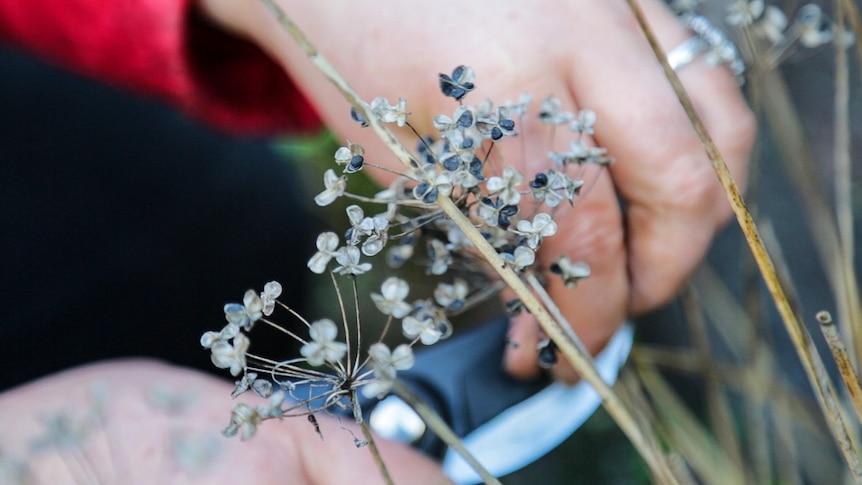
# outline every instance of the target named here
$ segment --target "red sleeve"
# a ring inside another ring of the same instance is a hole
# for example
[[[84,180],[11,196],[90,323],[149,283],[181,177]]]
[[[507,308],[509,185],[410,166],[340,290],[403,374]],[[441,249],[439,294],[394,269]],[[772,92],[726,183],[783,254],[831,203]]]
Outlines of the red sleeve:
[[[191,7],[191,0],[2,0],[0,4],[0,37],[68,68],[114,85],[166,100],[211,125],[237,133],[257,134],[309,129],[319,126],[319,120],[308,102],[301,96],[285,73],[260,50],[251,44],[230,36],[211,26]]]

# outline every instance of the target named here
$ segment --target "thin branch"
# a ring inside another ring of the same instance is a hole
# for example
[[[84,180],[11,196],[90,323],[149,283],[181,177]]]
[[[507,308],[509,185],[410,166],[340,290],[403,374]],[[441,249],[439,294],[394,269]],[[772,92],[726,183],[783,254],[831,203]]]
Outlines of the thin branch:
[[[681,296],[681,306],[693,345],[699,357],[702,374],[705,378],[707,409],[710,423],[719,443],[737,468],[744,470],[744,462],[742,456],[742,448],[734,428],[734,419],[730,403],[724,391],[724,386],[717,374],[716,369],[712,364],[713,358],[707,334],[706,324],[700,309],[699,299],[695,288],[690,288]]]
[[[832,353],[842,378],[847,388],[850,399],[853,404],[858,419],[862,422],[862,386],[859,381],[859,377],[854,368],[843,340],[838,331],[829,312],[822,311],[817,313],[816,318],[826,341]]]
[[[834,144],[835,168],[834,172],[835,196],[835,208],[837,216],[838,229],[846,263],[853,265],[854,260],[853,216],[851,164],[851,144],[849,106],[850,102],[849,73],[847,50],[842,41],[846,31],[844,26],[845,10],[841,1],[837,0],[836,10],[835,73],[835,85],[834,108],[835,112],[834,127]]]
[[[649,425],[649,421],[638,420],[634,412],[628,409],[617,393],[613,391],[599,375],[598,379],[601,383],[600,387],[593,386],[603,399],[603,405],[614,418],[621,429],[636,429],[645,438],[656,435],[652,429],[646,430],[643,428]],[[535,276],[531,274],[527,276],[527,281],[559,325],[559,330],[575,341],[579,353],[577,359],[585,359],[588,368],[595,369],[595,365],[592,358],[575,333],[561,312]],[[663,452],[655,446],[656,440],[646,440],[638,450],[645,460],[651,457],[661,463],[664,472],[669,473],[670,468],[663,458]]]
[[[862,18],[860,18],[860,13],[856,4],[853,0],[840,0],[840,6],[843,7],[843,12],[855,38],[855,43],[858,62],[862,67]],[[839,38],[839,43],[842,41]]]
[[[810,148],[805,142],[805,131],[802,125],[799,113],[795,110],[787,87],[777,71],[770,71],[762,74],[760,79],[763,83],[761,107],[768,120],[767,125],[775,138],[782,141],[777,147],[793,181],[798,188],[813,236],[813,241],[839,307],[844,335],[852,342],[853,359],[857,361],[862,350],[862,309],[860,295],[853,266],[844,261],[834,215],[822,189],[819,185]]]
[[[372,434],[366,421],[362,420],[359,424],[365,440],[368,444],[369,448],[377,466],[385,482],[390,485],[394,485],[394,482],[383,460]]]
[[[359,292],[357,283],[357,279],[355,275],[351,275],[351,279],[354,303],[354,311],[356,326],[356,351],[354,367],[350,371],[350,375],[354,375],[360,368],[360,351],[362,347],[362,343],[360,311]],[[349,348],[349,336],[346,336],[346,340]],[[349,366],[349,353],[346,361]]]
[[[408,388],[396,380],[392,388],[394,393],[412,408],[438,437],[451,448],[461,455],[464,459],[482,479],[487,484],[501,485],[498,479],[491,474],[466,448],[455,433],[438,414]]]
[[[836,0],[835,11],[835,29],[833,42],[835,46],[834,134],[833,144],[834,166],[834,203],[837,227],[843,265],[852,273],[846,280],[856,281],[852,271],[855,266],[854,216],[852,194],[852,160],[851,155],[849,66],[847,48],[844,44],[844,38],[847,33],[845,26],[848,10],[845,3],[840,0]],[[845,298],[838,298],[839,317],[844,321],[844,325],[853,343],[852,335],[862,332],[860,317],[856,307]],[[850,355],[852,365],[858,365],[857,356],[860,349]]]
[[[350,334],[346,310],[342,294],[335,275],[333,272],[330,272],[331,281],[332,281],[341,314],[342,323],[345,334],[345,341],[348,345],[347,346],[346,361],[349,366],[351,359],[351,355]],[[342,372],[347,373],[347,372],[340,360],[335,363]]]
[[[745,471],[722,447],[686,406],[655,368],[642,365],[637,365],[636,370],[644,387],[651,396],[653,401],[660,404],[654,407],[671,440],[679,444],[678,450],[698,473],[704,483],[718,485],[747,483]]]

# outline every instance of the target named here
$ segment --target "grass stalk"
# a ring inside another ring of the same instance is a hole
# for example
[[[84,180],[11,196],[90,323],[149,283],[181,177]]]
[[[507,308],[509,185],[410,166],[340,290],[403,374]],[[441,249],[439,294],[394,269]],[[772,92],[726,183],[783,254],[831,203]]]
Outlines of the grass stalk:
[[[681,300],[682,307],[693,345],[698,355],[702,374],[705,378],[707,409],[710,423],[719,443],[738,469],[743,469],[742,448],[735,432],[734,419],[730,404],[724,392],[724,387],[712,364],[712,354],[707,336],[706,325],[699,309],[698,298],[695,290],[691,289],[683,294]]]
[[[748,483],[744,470],[722,448],[714,439],[712,435],[699,421],[679,398],[669,385],[653,367],[638,365],[636,370],[644,387],[651,396],[653,401],[661,405],[653,406],[671,441],[678,444],[677,448],[706,484],[716,485]]]
[[[847,50],[840,42],[835,42],[835,85],[834,108],[834,147],[835,165],[834,169],[835,209],[837,216],[838,229],[845,261],[852,265],[854,261],[854,246],[853,223],[851,145],[849,107],[850,98],[849,77],[849,68]],[[836,7],[836,36],[843,39],[845,32],[843,3],[838,0]]]
[[[855,268],[854,222],[852,192],[852,172],[850,118],[849,107],[850,101],[849,66],[847,50],[842,41],[838,40],[835,44],[835,76],[833,152],[834,156],[834,203],[838,235],[843,263],[846,268]],[[839,302],[839,317],[846,322],[845,327],[851,340],[858,343],[862,329],[862,316],[858,311],[858,307],[851,304],[843,297]],[[836,38],[843,39],[846,33],[845,24],[847,8],[842,0],[836,0],[835,11]],[[857,355],[862,349],[856,348],[857,352],[850,354],[851,364],[858,365]],[[853,334],[857,334],[857,339],[852,339]],[[852,274],[848,279],[855,279]]]
[[[793,431],[794,426],[792,420],[788,419],[788,415],[779,413],[773,413],[768,415],[768,419],[772,422],[776,435],[774,452],[776,461],[776,478],[779,483],[790,485],[802,485],[800,459],[799,452]]]
[[[767,406],[771,410],[770,415],[779,414],[788,418],[788,422],[792,422],[794,426],[817,440],[828,440],[832,437],[821,427],[822,419],[818,408],[807,406],[807,402],[797,399],[793,388],[783,383],[775,381],[775,376],[773,372],[750,367],[718,362],[715,365],[717,373],[728,389],[751,401]],[[632,352],[632,362],[637,365],[650,366],[669,370],[687,375],[696,375],[700,372],[696,355],[692,352],[687,352],[660,348],[640,343]]]
[[[855,44],[858,62],[861,67],[862,65],[862,17],[854,0],[839,0],[839,5],[835,12],[842,11],[837,15],[842,15],[847,22],[855,38]]]
[[[700,140],[724,190],[769,291],[799,356],[835,440],[856,483],[862,484],[862,465],[840,412],[836,393],[810,336],[795,314],[780,283],[769,255],[764,246],[754,222],[744,203],[740,190],[733,179],[721,154],[698,115],[690,98],[678,77],[669,64],[663,51],[635,0],[626,0],[688,117]]]
[[[823,265],[839,308],[840,323],[845,336],[851,343],[851,358],[857,363],[862,352],[862,310],[859,291],[852,265],[845,261],[835,218],[819,184],[811,152],[805,141],[805,133],[798,114],[794,108],[786,84],[776,71],[761,73],[759,79],[766,86],[762,91],[761,107],[775,138],[783,140],[778,146],[782,158],[787,165],[789,172],[805,203],[803,207],[812,230],[813,238],[819,258]]]
[[[649,450],[649,454],[657,463],[656,469],[652,470],[657,481],[668,483],[677,481],[671,467],[655,437],[655,433],[650,426],[650,420],[639,419],[638,412],[639,406],[633,404],[631,399],[622,399],[620,394],[614,392],[599,375],[598,378],[603,387],[607,387],[612,400],[603,399],[604,406],[614,418],[621,429],[639,429],[645,441],[638,450],[646,461],[647,458],[643,450]],[[565,317],[547,293],[542,285],[533,274],[527,275],[527,281],[544,306],[553,317],[555,322],[559,326],[559,330],[575,343],[581,358],[587,359],[590,368],[595,369],[595,365],[591,357]],[[628,409],[620,409],[615,415],[611,409],[622,408],[628,404]],[[602,393],[593,385],[597,392]]]
[[[830,313],[825,311],[817,312],[816,318],[829,348],[833,356],[842,378],[847,388],[850,400],[856,412],[857,418],[862,422],[862,386],[859,381],[859,377],[851,361],[846,347],[843,340],[836,327]]]
[[[621,370],[617,382],[614,387],[617,392],[625,397],[630,402],[637,417],[642,423],[649,423],[654,430],[652,435],[664,442],[673,442],[667,430],[663,426],[645,391],[643,382],[637,375],[634,366],[624,366]],[[681,452],[671,449],[665,456],[670,471],[679,483],[685,485],[694,485],[699,483],[692,474],[692,469]],[[655,444],[658,450],[658,441]]]
[[[406,403],[421,417],[428,427],[452,449],[459,453],[481,478],[486,484],[501,485],[498,479],[491,474],[466,448],[455,433],[436,412],[432,409],[414,393],[400,382],[396,381],[393,386],[393,392]]]

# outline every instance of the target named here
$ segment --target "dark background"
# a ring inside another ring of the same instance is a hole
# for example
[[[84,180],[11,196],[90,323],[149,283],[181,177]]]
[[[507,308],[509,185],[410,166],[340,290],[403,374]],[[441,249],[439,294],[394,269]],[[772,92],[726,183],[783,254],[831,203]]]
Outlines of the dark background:
[[[265,282],[276,278],[284,284],[285,298],[299,306],[305,301],[305,262],[314,249],[315,221],[306,210],[304,192],[295,167],[273,152],[267,140],[238,139],[207,129],[157,102],[142,100],[46,64],[0,43],[0,178],[3,187],[0,208],[0,309],[0,353],[5,363],[0,371],[0,390],[77,364],[114,357],[148,356],[217,373],[198,341],[203,331],[220,329],[225,323],[222,307],[227,301],[240,301],[247,288],[261,289]],[[284,348],[266,349],[262,338],[253,347],[266,355],[278,355]]]

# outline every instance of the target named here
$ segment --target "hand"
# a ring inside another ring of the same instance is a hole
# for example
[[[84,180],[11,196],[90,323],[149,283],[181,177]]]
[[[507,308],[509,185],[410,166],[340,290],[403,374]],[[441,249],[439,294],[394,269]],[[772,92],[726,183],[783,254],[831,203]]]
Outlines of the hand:
[[[219,435],[230,420],[232,386],[197,372],[148,361],[124,361],[87,366],[58,374],[0,394],[1,461],[26,457],[34,483],[98,482],[103,483],[198,483],[202,484],[271,483],[384,483],[368,448],[355,448],[352,436],[339,426],[352,427],[359,437],[362,433],[350,422],[339,423],[325,414],[317,417],[325,440],[321,440],[311,423],[302,417],[268,421],[261,424],[256,435],[246,442]],[[406,447],[377,439],[382,455],[396,483],[450,484],[436,464]],[[83,432],[80,449],[66,445],[63,452],[56,452],[56,446],[33,453],[31,445],[46,436],[46,421],[60,414],[73,417],[67,422]],[[94,402],[92,390],[105,396],[101,422],[92,420]],[[244,395],[239,398],[252,404],[253,396]]]
[[[731,213],[703,149],[626,4],[622,0],[594,1],[481,2],[314,2],[276,0],[365,99],[381,96],[407,99],[412,122],[420,132],[434,133],[429,121],[437,114],[452,114],[456,105],[439,94],[436,75],[462,64],[475,68],[478,86],[471,99],[513,100],[526,90],[537,100],[556,94],[567,110],[592,109],[598,114],[594,142],[606,148],[617,162],[599,175],[590,193],[559,222],[559,234],[545,241],[540,256],[546,265],[562,254],[590,264],[593,275],[572,291],[552,277],[549,290],[590,351],[598,352],[626,317],[648,311],[670,300],[702,257],[715,232]],[[348,119],[348,105],[281,30],[260,1],[201,0],[204,9],[226,27],[254,39],[282,63],[319,110],[325,122],[345,138],[365,146],[367,160],[392,160],[370,130],[363,130]],[[695,61],[679,74],[738,182],[744,185],[745,164],[755,131],[755,122],[729,72]],[[538,372],[535,349],[540,333],[530,317],[517,318],[509,337],[520,345],[507,353],[505,365],[516,376],[528,376]],[[521,160],[519,147],[502,153],[504,161],[524,170],[526,178],[547,167],[548,136],[537,121],[518,126],[529,160]],[[659,1],[644,0],[640,3],[666,51],[691,35]],[[578,378],[568,366],[555,366],[556,376],[570,382]]]

